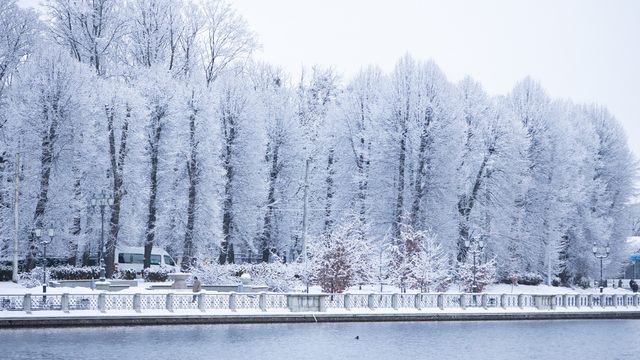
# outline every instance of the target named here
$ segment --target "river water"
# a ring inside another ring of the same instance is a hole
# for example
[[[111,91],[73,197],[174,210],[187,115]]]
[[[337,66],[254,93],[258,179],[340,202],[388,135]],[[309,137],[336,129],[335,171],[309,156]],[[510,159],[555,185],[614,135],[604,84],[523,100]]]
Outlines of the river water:
[[[500,359],[570,359],[579,357],[583,359],[635,359],[640,352],[640,320],[541,320],[540,321],[436,322],[321,323],[205,325],[71,328],[57,328],[0,330],[0,359],[102,359],[117,360],[128,359],[281,359]]]

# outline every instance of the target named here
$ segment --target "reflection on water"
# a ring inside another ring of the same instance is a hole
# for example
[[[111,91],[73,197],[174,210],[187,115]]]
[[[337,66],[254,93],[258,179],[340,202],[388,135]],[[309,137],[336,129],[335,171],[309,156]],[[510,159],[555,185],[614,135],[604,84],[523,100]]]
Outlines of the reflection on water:
[[[197,325],[34,329],[0,330],[0,358],[5,359],[152,359],[327,359],[489,359],[555,359],[573,356],[596,359],[622,359],[640,353],[636,340],[640,330],[640,320],[557,320],[551,321],[435,322],[357,323],[255,324],[241,325]]]

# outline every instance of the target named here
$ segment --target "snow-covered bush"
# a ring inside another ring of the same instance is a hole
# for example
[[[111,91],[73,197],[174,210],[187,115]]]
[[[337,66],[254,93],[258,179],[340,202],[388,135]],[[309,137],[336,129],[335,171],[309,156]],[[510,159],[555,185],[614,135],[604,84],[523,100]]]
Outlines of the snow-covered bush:
[[[257,285],[268,286],[269,291],[281,292],[292,291],[303,286],[302,281],[295,276],[299,273],[299,264],[284,264],[277,261],[272,263],[244,264],[234,264],[220,265],[216,263],[200,266],[191,270],[191,273],[199,278],[202,283],[220,285],[236,285],[241,283],[240,278],[241,274],[249,274],[252,280],[251,285]]]
[[[96,266],[90,267],[75,267],[68,265],[67,266],[57,267],[48,268],[48,272],[51,280],[80,280],[99,279],[100,275],[100,268]]]
[[[13,268],[10,266],[0,266],[0,281],[8,281],[12,280],[13,272]]]
[[[167,269],[161,268],[155,269],[149,268],[147,268],[143,270],[143,277],[145,282],[164,282],[168,280],[168,273]]]
[[[117,279],[128,280],[135,280],[137,276],[137,273],[135,269],[122,269],[124,270],[119,270],[117,274],[115,275]]]
[[[537,273],[528,272],[519,277],[518,284],[536,286],[540,284],[544,281],[543,277],[539,274]]]
[[[43,267],[36,267],[29,272],[21,273],[19,276],[19,281],[21,285],[29,288],[33,288],[42,285],[43,277]]]
[[[478,293],[488,285],[496,283],[496,264],[495,259],[490,260],[490,261],[483,263],[476,262],[475,267],[475,280]],[[459,262],[457,270],[458,283],[465,292],[471,292],[473,287],[474,273],[473,271],[474,265],[468,258],[466,262]]]

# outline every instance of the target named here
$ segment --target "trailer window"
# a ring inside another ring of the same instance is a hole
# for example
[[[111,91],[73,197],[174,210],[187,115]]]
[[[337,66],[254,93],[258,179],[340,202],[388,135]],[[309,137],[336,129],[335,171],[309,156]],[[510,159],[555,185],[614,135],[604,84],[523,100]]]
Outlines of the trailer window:
[[[144,255],[142,254],[132,254],[133,259],[133,263],[143,263],[144,259]]]
[[[130,263],[132,262],[130,253],[120,253],[118,257],[118,262],[121,263]]]
[[[175,264],[173,260],[170,256],[166,255],[164,255],[165,266],[166,265],[174,266]]]

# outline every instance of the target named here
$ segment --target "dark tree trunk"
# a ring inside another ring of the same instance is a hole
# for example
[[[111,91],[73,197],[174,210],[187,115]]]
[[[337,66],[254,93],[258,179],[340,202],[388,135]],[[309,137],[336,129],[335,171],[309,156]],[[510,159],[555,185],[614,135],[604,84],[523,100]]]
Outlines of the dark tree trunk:
[[[333,179],[335,172],[333,167],[334,159],[334,150],[330,148],[327,163],[327,172],[328,174],[326,178],[327,191],[327,195],[325,211],[325,236],[329,236],[331,232],[333,221],[331,217],[332,205],[333,198],[335,191],[333,187]]]
[[[198,144],[196,140],[196,123],[197,111],[192,97],[191,107],[190,124],[190,156],[187,165],[189,183],[187,217],[187,224],[185,234],[182,265],[182,269],[185,270],[195,265],[194,252],[194,238],[196,207],[196,200],[198,180],[199,177],[197,159],[197,150]]]
[[[232,114],[227,111],[223,115],[223,127],[225,138],[225,155],[224,159],[225,177],[225,190],[223,206],[223,240],[221,246],[221,251],[219,260],[220,264],[229,263],[234,263],[233,247],[230,243],[234,225],[233,216],[233,189],[234,171],[232,161],[233,151],[233,147],[235,143],[235,120]]]
[[[415,187],[415,196],[411,214],[412,214],[412,224],[414,227],[418,226],[421,221],[420,209],[422,200],[426,192],[425,182],[429,179],[424,179],[426,170],[428,175],[429,167],[429,161],[427,151],[430,147],[432,138],[429,135],[429,127],[432,119],[431,116],[432,113],[430,108],[428,108],[420,140],[420,144],[418,156],[418,166],[416,174]]]
[[[57,106],[55,102],[49,114],[49,109],[45,103],[43,110],[43,122],[50,122],[49,127],[42,139],[41,147],[42,151],[40,160],[41,164],[40,181],[40,190],[34,216],[34,223],[36,227],[43,227],[43,218],[48,200],[49,183],[53,161],[53,147],[56,140],[57,120]],[[26,271],[32,270],[35,266],[38,243],[36,237],[32,235],[29,238],[29,248],[26,261]]]
[[[265,214],[262,238],[262,261],[268,263],[270,260],[270,255],[271,251],[274,247],[274,244],[272,240],[273,236],[273,224],[275,221],[274,207],[275,199],[275,190],[279,169],[278,157],[279,145],[275,143],[271,155],[267,154],[267,160],[271,162],[271,168],[269,180],[269,187],[267,203],[267,213]]]
[[[151,264],[150,259],[154,243],[157,207],[156,202],[158,187],[157,173],[158,169],[159,145],[162,127],[161,121],[164,116],[164,109],[157,107],[154,116],[154,129],[149,139],[149,143],[151,155],[150,184],[150,195],[148,211],[148,217],[144,255],[143,268],[149,268]]]
[[[127,104],[126,114],[121,133],[120,146],[117,153],[116,150],[114,124],[114,113],[113,109],[105,108],[108,124],[110,151],[112,178],[113,176],[113,192],[114,204],[111,210],[111,217],[109,223],[110,226],[106,242],[105,259],[105,273],[107,278],[111,278],[114,271],[114,261],[115,251],[119,229],[119,219],[121,202],[125,194],[123,187],[123,179],[122,179],[124,163],[127,151],[127,139],[131,114],[131,109]]]

